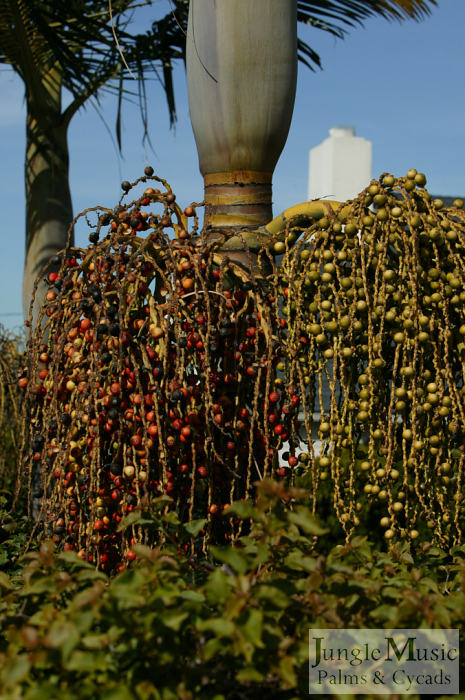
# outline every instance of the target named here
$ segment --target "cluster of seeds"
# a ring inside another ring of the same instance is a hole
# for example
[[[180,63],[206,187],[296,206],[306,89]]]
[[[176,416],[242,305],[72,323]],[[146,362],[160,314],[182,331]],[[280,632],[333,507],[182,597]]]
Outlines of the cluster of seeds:
[[[238,536],[238,524],[222,515],[231,501],[251,496],[253,482],[266,476],[284,476],[289,471],[278,463],[278,448],[289,437],[299,401],[294,391],[277,378],[275,368],[283,352],[280,340],[287,323],[275,314],[267,285],[228,261],[205,233],[199,233],[195,204],[181,211],[168,184],[153,177],[151,167],[142,180],[155,179],[165,187],[162,191],[148,187],[139,199],[98,215],[98,222],[91,234],[88,250],[67,249],[59,271],[48,274],[49,287],[29,349],[31,365],[19,384],[25,388],[29,410],[26,421],[25,464],[30,486],[34,471],[41,470],[41,482],[31,493],[42,500],[42,514],[47,532],[66,549],[73,549],[110,571],[124,566],[134,542],[149,540],[137,527],[119,533],[117,526],[126,514],[156,498],[169,496],[182,524],[203,518],[207,521],[196,546],[205,550],[209,542],[226,542]],[[161,214],[145,213],[154,203],[162,206]],[[128,192],[137,184],[123,183],[123,189]]]
[[[8,491],[11,487],[18,464],[18,455],[19,447],[18,440],[21,430],[21,392],[17,385],[17,377],[21,372],[24,360],[21,350],[24,338],[8,332],[0,325],[0,439],[2,448],[0,452],[0,488]]]
[[[87,250],[70,248],[55,260],[60,271],[48,274],[49,289],[28,347],[30,364],[19,382],[26,394],[22,465],[17,492],[26,478],[29,490],[41,475],[32,495],[42,499],[39,520],[58,545],[75,551],[109,571],[119,570],[134,558],[133,542],[157,543],[159,536],[135,525],[120,532],[118,525],[126,514],[161,497],[183,524],[203,518],[206,524],[189,546],[193,552],[206,552],[210,543],[235,542],[242,525],[226,512],[231,501],[253,497],[253,481],[269,476],[293,480],[296,474],[307,474],[317,514],[319,486],[325,481],[332,483],[336,513],[349,536],[359,522],[361,513],[374,505],[389,540],[418,537],[417,521],[424,517],[433,538],[443,543],[458,543],[461,539],[464,450],[465,227],[461,201],[447,210],[424,189],[425,177],[412,170],[401,180],[385,174],[355,200],[312,220],[291,219],[279,235],[255,232],[263,247],[247,266],[230,260],[221,247],[225,242],[199,226],[196,203],[181,211],[169,186],[148,168],[140,181],[121,185],[126,195],[139,183],[154,179],[163,189],[146,188],[141,197],[110,210],[90,209],[79,216],[96,216]],[[147,213],[156,204],[162,211]]]
[[[332,478],[336,513],[349,534],[359,522],[361,511],[374,506],[388,541],[402,538],[417,539],[422,529],[427,537],[444,545],[460,543],[465,515],[464,490],[465,372],[465,235],[463,202],[457,199],[449,210],[427,193],[425,176],[412,169],[404,179],[385,175],[375,181],[355,200],[323,216],[304,231],[289,224],[287,241],[275,243],[274,251],[284,254],[277,283],[286,302],[282,311],[288,320],[289,332],[286,359],[277,366],[286,373],[286,380],[306,389],[304,409],[306,431],[310,434],[313,413],[320,413],[319,432],[322,449],[317,468],[312,454],[315,506],[318,510],[318,482]]]

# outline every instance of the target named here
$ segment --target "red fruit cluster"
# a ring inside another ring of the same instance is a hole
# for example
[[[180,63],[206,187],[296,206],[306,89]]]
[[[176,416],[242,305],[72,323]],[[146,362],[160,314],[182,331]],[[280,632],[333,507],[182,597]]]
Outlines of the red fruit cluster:
[[[278,318],[278,307],[265,284],[247,271],[231,263],[213,246],[206,233],[197,234],[197,217],[190,232],[186,218],[196,211],[180,211],[170,190],[163,192],[149,188],[139,200],[99,216],[96,233],[108,226],[106,236],[85,250],[70,249],[62,260],[59,273],[49,274],[50,287],[32,343],[30,381],[25,381],[30,414],[29,450],[25,458],[31,470],[41,469],[42,509],[47,530],[58,544],[96,562],[106,571],[118,570],[135,556],[130,548],[137,541],[157,542],[158,534],[117,529],[124,516],[162,496],[170,496],[167,507],[176,510],[181,523],[204,517],[203,544],[228,541],[238,535],[237,522],[222,515],[230,501],[250,497],[254,480],[279,473],[278,453],[283,443],[296,435],[299,391],[294,385],[285,390],[275,371],[281,357],[286,323]],[[164,206],[162,215],[147,215],[140,210],[154,201]],[[147,239],[137,237],[142,230],[149,230]],[[164,232],[174,227],[174,240]]]

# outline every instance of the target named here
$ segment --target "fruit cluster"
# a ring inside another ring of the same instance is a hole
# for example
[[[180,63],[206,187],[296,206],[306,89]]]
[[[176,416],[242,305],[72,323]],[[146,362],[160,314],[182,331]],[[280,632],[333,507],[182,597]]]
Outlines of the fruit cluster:
[[[296,245],[277,241],[274,251],[284,253],[280,283],[289,330],[287,358],[277,366],[286,373],[287,380],[308,387],[304,410],[308,433],[315,407],[320,414],[319,434],[324,448],[312,481],[316,500],[319,480],[331,478],[334,485],[334,506],[348,533],[358,524],[361,512],[371,505],[379,512],[386,539],[418,538],[421,518],[430,530],[430,537],[444,545],[460,542],[465,511],[463,502],[465,407],[465,236],[463,202],[457,199],[449,210],[427,193],[425,176],[413,169],[398,180],[388,174],[375,181],[356,200],[326,214],[305,231]],[[300,232],[289,230],[292,244]],[[329,400],[323,401],[325,384],[329,389]]]
[[[463,492],[465,409],[464,371],[465,299],[464,216],[460,200],[449,210],[426,192],[424,175],[411,171],[400,180],[385,174],[355,200],[312,220],[290,219],[283,231],[271,237],[255,231],[263,243],[262,255],[273,269],[233,262],[222,249],[224,238],[213,237],[207,225],[200,231],[196,203],[181,211],[169,186],[148,168],[140,181],[121,184],[126,194],[142,181],[155,180],[163,189],[146,188],[139,198],[110,210],[95,209],[98,217],[87,250],[69,248],[55,260],[61,267],[48,275],[49,289],[29,346],[30,365],[19,383],[26,391],[23,471],[30,488],[34,471],[40,470],[41,482],[33,494],[43,499],[40,521],[55,541],[110,571],[123,568],[133,557],[133,542],[157,543],[159,536],[135,526],[119,531],[122,517],[162,497],[183,523],[204,518],[205,526],[188,547],[206,552],[210,543],[236,540],[242,528],[227,512],[228,503],[251,497],[253,481],[269,476],[294,480],[296,475],[306,474],[317,513],[322,482],[331,483],[336,513],[349,536],[370,507],[380,514],[387,541],[419,538],[418,521],[423,517],[437,542],[460,543],[464,513]],[[147,211],[154,205],[162,206],[159,214]]]
[[[199,233],[195,205],[181,211],[169,186],[162,191],[148,187],[139,199],[100,215],[87,250],[68,249],[59,272],[48,273],[49,288],[30,347],[31,369],[20,381],[30,405],[27,461],[31,477],[33,469],[41,469],[41,484],[32,495],[42,497],[42,510],[46,527],[56,542],[98,562],[104,569],[116,569],[132,556],[131,544],[143,538],[137,527],[122,534],[117,528],[124,515],[153,498],[169,496],[181,522],[206,518],[202,547],[237,537],[234,521],[221,516],[231,501],[249,497],[253,481],[268,475],[287,475],[289,470],[278,465],[278,450],[295,429],[299,401],[297,388],[287,387],[276,376],[286,321],[278,318],[269,299],[274,302],[266,283],[231,263],[216,251],[217,245]],[[146,214],[146,208],[155,202],[164,206],[161,215]],[[128,192],[133,185],[123,182],[123,189]],[[144,182],[153,175],[148,168]],[[105,226],[106,236],[98,242]]]

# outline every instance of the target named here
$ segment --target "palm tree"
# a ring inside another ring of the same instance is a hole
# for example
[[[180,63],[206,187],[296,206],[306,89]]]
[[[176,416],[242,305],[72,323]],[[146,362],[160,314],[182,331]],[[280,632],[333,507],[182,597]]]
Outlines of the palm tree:
[[[176,118],[171,73],[173,60],[184,56],[184,34],[173,13],[158,21],[144,34],[130,34],[129,27],[131,13],[138,6],[151,4],[151,0],[112,0],[111,4],[102,0],[0,0],[0,61],[10,65],[24,81],[27,110],[27,136],[25,170],[26,198],[26,254],[23,282],[23,312],[28,317],[32,290],[36,278],[51,256],[65,246],[69,224],[73,218],[68,176],[69,160],[67,133],[71,119],[90,98],[98,98],[103,89],[119,93],[117,136],[120,143],[120,114],[122,99],[129,95],[124,83],[132,75],[136,76],[140,103],[144,107],[144,78],[149,71],[156,72],[164,88],[172,121]],[[187,0],[173,0],[174,12],[182,15]],[[63,88],[71,93],[73,100],[65,109],[62,105]]]
[[[72,209],[68,177],[69,159],[67,132],[72,117],[90,98],[98,99],[103,89],[118,93],[117,139],[121,146],[120,119],[122,100],[129,94],[125,87],[127,79],[137,78],[138,93],[143,113],[145,103],[144,80],[148,72],[156,72],[164,88],[172,124],[176,118],[172,76],[173,60],[184,58],[188,7],[188,0],[169,0],[172,11],[143,34],[131,34],[130,27],[131,14],[139,7],[152,4],[152,0],[12,0],[0,0],[0,62],[8,64],[24,81],[27,110],[27,136],[25,170],[26,196],[26,254],[23,282],[23,311],[27,318],[34,281],[52,255],[65,246]],[[327,31],[340,38],[351,28],[374,14],[390,19],[419,18],[428,13],[435,0],[298,0],[298,20],[305,25]],[[304,40],[299,39],[299,57],[307,66],[320,65],[320,58]],[[69,91],[73,98],[71,104],[62,109],[62,89]]]

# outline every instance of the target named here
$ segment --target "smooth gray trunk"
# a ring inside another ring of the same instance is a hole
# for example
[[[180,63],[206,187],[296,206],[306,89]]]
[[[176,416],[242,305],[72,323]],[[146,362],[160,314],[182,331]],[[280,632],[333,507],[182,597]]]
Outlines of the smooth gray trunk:
[[[63,124],[60,103],[56,110],[50,109],[48,114],[34,114],[34,104],[28,101],[27,138],[25,172],[26,194],[26,250],[22,293],[23,313],[26,320],[29,316],[29,310],[35,281],[50,258],[66,246],[68,228],[73,218],[69,179],[69,157],[67,141],[67,124]],[[34,311],[34,323],[47,290],[46,283],[40,282],[35,298]]]

